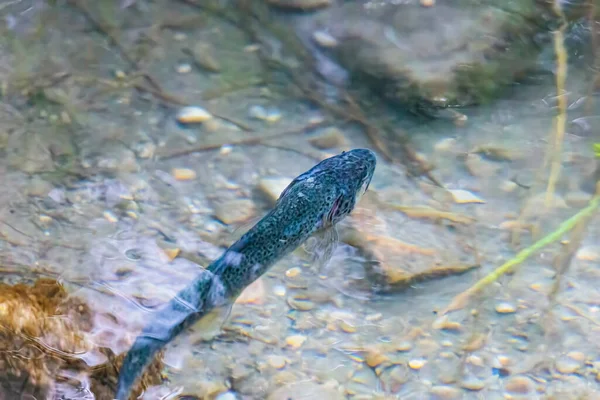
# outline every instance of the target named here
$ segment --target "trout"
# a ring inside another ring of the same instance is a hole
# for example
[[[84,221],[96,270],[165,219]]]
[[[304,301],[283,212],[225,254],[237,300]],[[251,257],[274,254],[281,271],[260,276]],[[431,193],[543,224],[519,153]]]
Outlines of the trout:
[[[312,235],[333,229],[336,224],[351,213],[360,197],[368,188],[376,166],[376,155],[369,149],[353,149],[324,160],[294,179],[281,193],[274,207],[246,233],[203,271],[160,310],[155,313],[139,335],[126,355],[119,373],[116,396],[116,400],[127,400],[134,385],[158,352],[186,329],[214,310],[223,307],[231,307],[243,290],[268,270],[272,265],[307,241]]]

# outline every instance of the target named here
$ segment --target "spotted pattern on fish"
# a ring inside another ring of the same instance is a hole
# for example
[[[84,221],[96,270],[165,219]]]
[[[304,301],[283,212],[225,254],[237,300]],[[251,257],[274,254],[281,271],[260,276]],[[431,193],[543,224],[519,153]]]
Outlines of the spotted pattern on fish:
[[[125,358],[119,376],[116,400],[126,400],[133,386],[157,353],[185,329],[216,308],[233,304],[241,292],[280,259],[294,250],[315,233],[331,228],[351,212],[362,194],[367,190],[376,166],[376,158],[373,152],[367,149],[354,149],[324,160],[294,179],[281,194],[273,209],[227,250],[162,309],[156,313],[137,338]]]

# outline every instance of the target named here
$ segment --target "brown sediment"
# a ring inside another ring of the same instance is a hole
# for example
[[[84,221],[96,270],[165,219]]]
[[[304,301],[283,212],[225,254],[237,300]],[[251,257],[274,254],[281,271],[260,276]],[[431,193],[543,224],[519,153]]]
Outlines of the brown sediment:
[[[69,376],[87,376],[96,399],[112,399],[120,365],[124,355],[115,355],[110,349],[97,347],[89,340],[88,336],[93,327],[93,311],[83,300],[70,296],[58,281],[48,278],[40,278],[31,285],[21,283],[14,285],[0,283],[0,369],[5,373],[0,378],[0,398],[13,398],[27,394],[40,398],[46,398],[59,393],[63,383],[69,384]],[[159,384],[161,379],[162,362],[158,356],[131,395],[131,399],[137,398],[147,386]],[[100,353],[108,360],[102,364],[92,368],[84,362],[83,357],[88,352]]]

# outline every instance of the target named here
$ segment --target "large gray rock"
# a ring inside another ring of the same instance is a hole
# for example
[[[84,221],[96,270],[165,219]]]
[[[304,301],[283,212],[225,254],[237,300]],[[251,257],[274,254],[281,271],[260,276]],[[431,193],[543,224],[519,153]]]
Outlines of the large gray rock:
[[[311,30],[317,38],[327,37],[318,50],[333,58],[349,72],[352,80],[367,84],[379,94],[414,111],[430,113],[439,108],[480,104],[491,100],[508,84],[520,78],[535,67],[542,44],[549,42],[551,36],[547,26],[553,17],[550,11],[535,0],[508,0],[492,4],[477,0],[447,0],[430,7],[423,7],[417,2],[398,4],[391,2],[349,2],[337,7],[332,7],[313,18]]]

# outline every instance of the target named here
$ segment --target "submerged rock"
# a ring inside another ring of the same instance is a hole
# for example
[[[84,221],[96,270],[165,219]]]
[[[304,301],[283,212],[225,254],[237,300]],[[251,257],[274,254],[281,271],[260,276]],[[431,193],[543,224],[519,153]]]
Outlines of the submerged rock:
[[[339,7],[332,7],[317,17],[312,25],[313,32],[327,32],[335,46],[321,46],[321,50],[335,59],[350,73],[355,82],[362,81],[389,100],[407,106],[411,111],[431,115],[440,115],[437,110],[449,107],[462,106],[484,103],[495,97],[506,85],[515,81],[537,65],[537,58],[541,51],[541,44],[548,42],[551,38],[545,26],[550,12],[534,0],[514,1],[500,7],[476,0],[446,1],[431,7],[423,7],[416,3],[408,4],[347,2]]]

